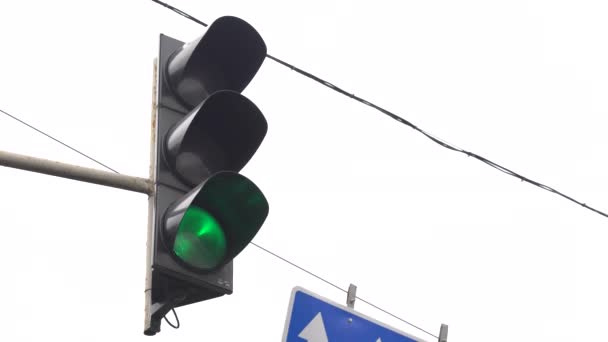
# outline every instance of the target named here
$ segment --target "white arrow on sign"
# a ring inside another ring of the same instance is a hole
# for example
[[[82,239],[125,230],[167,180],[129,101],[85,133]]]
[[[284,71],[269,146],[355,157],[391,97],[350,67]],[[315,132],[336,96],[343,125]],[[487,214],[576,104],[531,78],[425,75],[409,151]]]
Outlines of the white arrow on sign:
[[[298,337],[302,338],[309,342],[328,342],[328,338],[325,329],[321,313],[319,312],[311,321],[300,333]]]
[[[375,341],[378,342],[382,342],[381,339],[382,338],[379,338]]]

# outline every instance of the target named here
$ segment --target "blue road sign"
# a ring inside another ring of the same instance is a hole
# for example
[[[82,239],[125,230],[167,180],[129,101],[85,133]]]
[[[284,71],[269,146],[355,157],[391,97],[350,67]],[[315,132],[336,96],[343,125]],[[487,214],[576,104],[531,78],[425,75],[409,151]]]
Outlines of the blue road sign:
[[[333,302],[300,287],[295,287],[292,292],[283,335],[282,342],[425,342],[421,340],[375,320],[345,306]]]

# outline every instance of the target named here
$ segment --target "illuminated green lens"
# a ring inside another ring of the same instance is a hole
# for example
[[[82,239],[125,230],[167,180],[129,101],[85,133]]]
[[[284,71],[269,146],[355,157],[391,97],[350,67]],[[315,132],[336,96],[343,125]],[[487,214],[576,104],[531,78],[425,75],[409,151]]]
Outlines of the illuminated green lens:
[[[226,238],[223,230],[215,218],[209,213],[203,209],[196,206],[190,206],[185,213],[180,223],[177,231],[173,249],[174,253],[181,259],[192,266],[202,269],[210,269],[214,268],[220,264],[226,255]]]

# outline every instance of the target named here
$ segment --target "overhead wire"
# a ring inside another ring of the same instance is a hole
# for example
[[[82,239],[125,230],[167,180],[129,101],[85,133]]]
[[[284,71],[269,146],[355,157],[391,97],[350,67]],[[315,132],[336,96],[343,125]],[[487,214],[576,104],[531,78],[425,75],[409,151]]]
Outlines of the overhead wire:
[[[32,129],[89,159],[94,161],[100,165],[118,174],[118,172],[77,149],[65,143],[59,139],[53,137],[43,131],[8,113],[0,109],[1,112]],[[344,292],[349,292],[320,276],[310,271],[267,249],[251,241],[250,244],[275,257],[308,274]],[[356,297],[363,302],[407,324],[438,339],[437,336],[395,315],[370,302],[359,297]],[[180,321],[174,308],[171,309],[176,319],[176,324],[171,323],[167,318],[166,315],[163,317],[168,324],[175,329],[180,328]]]
[[[363,104],[373,108],[382,113],[422,134],[437,144],[447,149],[467,155],[476,159],[506,174],[538,187],[544,190],[555,194],[598,214],[608,218],[608,214],[602,211],[577,200],[553,188],[533,180],[494,162],[473,152],[459,148],[444,141],[421,129],[414,124],[398,115],[391,112],[371,102],[364,99],[310,73],[267,53],[268,58],[339,93]],[[151,0],[154,2],[166,7],[183,16],[207,28],[207,24],[184,12],[174,7],[159,0]]]
[[[348,293],[348,290],[346,290],[318,275],[309,271],[302,267],[262,247],[251,241],[250,244],[283,261],[294,267],[295,267],[337,289],[345,293]],[[355,296],[356,298],[365,303],[384,313],[393,317],[409,325],[410,326],[438,339],[438,337],[432,333],[399,317],[384,309],[358,296]]]
[[[151,0],[154,2],[171,10],[195,22],[205,27],[209,26],[205,23],[182,11],[168,4],[158,0]]]
[[[50,135],[46,133],[26,122],[11,114],[1,109],[0,108],[0,112],[20,123],[30,128],[47,137],[79,154],[85,157],[103,167],[113,172],[118,174],[118,171],[115,170],[97,160],[66,144]]]

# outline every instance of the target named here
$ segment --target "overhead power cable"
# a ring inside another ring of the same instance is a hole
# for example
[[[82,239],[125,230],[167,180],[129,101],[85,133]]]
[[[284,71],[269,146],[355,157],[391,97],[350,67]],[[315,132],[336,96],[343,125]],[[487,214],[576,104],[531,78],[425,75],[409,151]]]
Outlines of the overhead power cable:
[[[345,293],[348,293],[348,290],[344,289],[320,276],[307,270],[304,268],[274,253],[260,246],[253,242],[249,242],[251,244],[267,253],[304,272]],[[389,315],[409,325],[410,326],[438,339],[438,336],[431,333],[426,330],[415,325],[389,312],[358,296],[355,297],[365,303],[388,315]]]
[[[161,1],[155,0],[151,0],[154,2],[171,10],[195,22],[205,27],[209,26],[205,23],[174,7],[168,4]]]
[[[295,66],[267,53],[268,58],[337,92],[373,108],[399,122],[417,131],[439,145],[450,150],[461,153],[474,158],[506,174],[560,196],[568,200],[594,212],[608,218],[608,214],[590,206],[558,191],[553,188],[533,180],[475,153],[454,146],[444,141],[421,129],[412,123],[405,119],[375,104],[344,90],[337,86]],[[183,16],[205,27],[209,25],[174,7],[159,0],[151,0],[154,2],[166,7]]]
[[[45,136],[53,140],[79,154],[85,157],[103,167],[115,173],[119,172],[115,170],[93,158],[68,145],[48,134],[31,125],[15,116],[1,109],[0,108],[0,112],[13,119]]]
[[[60,140],[51,136],[43,131],[8,113],[0,109],[1,112],[41,134],[80,154],[113,172],[118,173],[118,172],[106,165],[94,159],[88,155],[63,142]],[[344,292],[348,292],[345,290],[331,282],[319,276],[312,272],[307,270],[269,250],[253,242],[249,243],[275,257],[308,274],[313,276],[322,281]],[[436,338],[439,338],[437,336],[415,325],[364,299],[357,297],[361,301],[415,328]],[[176,324],[171,323],[167,318],[165,314],[164,318],[165,320],[172,328],[177,329],[181,326],[176,312],[173,308],[172,311],[176,320]]]

